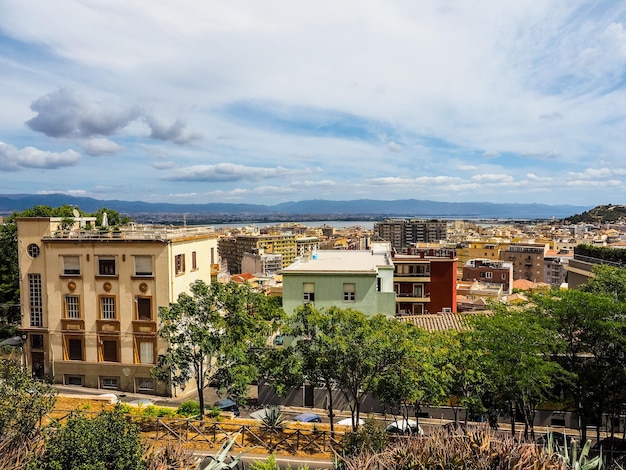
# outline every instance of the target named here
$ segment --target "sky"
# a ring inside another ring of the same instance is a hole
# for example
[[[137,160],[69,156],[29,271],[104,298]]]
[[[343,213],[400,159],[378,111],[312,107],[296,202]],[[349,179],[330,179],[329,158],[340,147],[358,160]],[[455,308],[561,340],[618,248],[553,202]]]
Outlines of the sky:
[[[299,200],[416,199],[450,202],[537,203],[588,206],[626,203],[626,2],[611,0],[396,0],[289,0],[206,2],[195,0],[0,0],[0,194],[62,193],[99,199],[181,203],[239,203],[272,204]]]

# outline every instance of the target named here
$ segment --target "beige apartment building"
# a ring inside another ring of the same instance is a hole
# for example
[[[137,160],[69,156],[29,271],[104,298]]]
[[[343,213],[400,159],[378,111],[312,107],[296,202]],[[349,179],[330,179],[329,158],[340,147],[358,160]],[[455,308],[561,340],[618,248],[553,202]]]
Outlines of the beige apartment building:
[[[118,231],[92,229],[96,218],[75,218],[72,228],[61,230],[61,218],[21,218],[17,220],[22,314],[22,334],[24,339],[26,364],[37,376],[50,378],[56,383],[136,393],[146,393],[169,396],[175,393],[170,387],[151,378],[150,374],[159,354],[165,351],[166,345],[158,336],[158,308],[176,300],[179,294],[188,290],[191,283],[199,279],[209,283],[219,270],[216,236],[210,229],[199,227],[178,227],[135,226]]]
[[[220,258],[225,261],[228,270],[230,274],[238,274],[242,273],[242,261],[245,253],[254,253],[277,254],[282,255],[282,268],[289,266],[295,261],[297,256],[302,256],[309,255],[319,247],[319,240],[315,237],[303,237],[297,236],[291,233],[276,233],[272,234],[249,235],[243,234],[227,237],[221,237],[218,242]]]

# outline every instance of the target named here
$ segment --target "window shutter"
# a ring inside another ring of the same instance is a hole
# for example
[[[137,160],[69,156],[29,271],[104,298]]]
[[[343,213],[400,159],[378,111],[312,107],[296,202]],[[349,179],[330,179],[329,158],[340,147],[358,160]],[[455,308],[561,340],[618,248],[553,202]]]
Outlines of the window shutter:
[[[135,257],[135,275],[153,275],[152,264],[152,256],[147,256],[139,255]]]
[[[140,349],[140,362],[146,364],[154,364],[154,355],[153,342],[143,341],[139,343]]]

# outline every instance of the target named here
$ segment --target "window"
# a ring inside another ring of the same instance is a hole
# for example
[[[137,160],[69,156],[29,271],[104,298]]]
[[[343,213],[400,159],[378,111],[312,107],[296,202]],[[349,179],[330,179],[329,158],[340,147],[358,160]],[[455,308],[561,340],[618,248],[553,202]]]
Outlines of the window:
[[[63,259],[63,275],[80,275],[80,267],[79,256],[75,255],[67,255],[62,257]]]
[[[354,302],[355,300],[355,284],[353,283],[344,283],[343,286],[343,298],[345,302]]]
[[[76,337],[70,337],[66,339],[66,355],[65,353],[66,360],[72,360],[83,361],[83,342],[82,338]]]
[[[303,283],[303,301],[306,303],[315,301],[315,284],[313,283]]]
[[[43,306],[42,289],[41,274],[28,274],[29,290],[30,316],[30,326],[35,327],[43,327]]]
[[[152,256],[140,255],[135,255],[135,276],[153,276]]]
[[[116,274],[115,258],[106,256],[98,256],[98,275],[105,276],[115,276]]]
[[[376,283],[376,290],[377,292],[381,292],[382,290],[382,278],[378,277],[377,276]]]
[[[154,341],[150,339],[140,339],[138,342],[138,354],[139,362],[143,364],[154,364]]]
[[[197,264],[197,256],[196,251],[193,251],[192,254],[192,270],[196,270],[198,269]]]
[[[152,316],[151,297],[137,297],[136,300],[137,315],[137,319],[139,320],[152,321]]]
[[[506,280],[506,274],[502,274],[501,277],[502,280]]]
[[[32,334],[31,336],[30,334],[31,349],[43,349],[44,347],[44,339],[43,335],[37,334]]]
[[[152,379],[148,378],[137,378],[137,387],[138,391],[150,391],[154,390],[154,382]]]
[[[487,272],[486,271],[485,276],[487,279],[492,279],[493,273],[491,272]]]
[[[65,295],[65,318],[78,319],[82,316],[80,315],[79,296],[77,295]]]
[[[82,386],[83,386],[84,381],[84,377],[83,376],[71,375],[65,375],[64,377],[64,381],[65,385]]]
[[[119,362],[118,347],[118,340],[113,338],[100,338],[100,356],[102,361],[109,362]]]
[[[118,389],[119,380],[118,377],[101,377],[101,388],[106,389]]]
[[[177,274],[181,274],[185,272],[185,255],[183,254],[179,254],[175,256],[175,273]]]
[[[116,320],[115,303],[115,297],[111,296],[103,296],[100,298],[101,314],[101,318],[107,320]]]
[[[40,253],[40,249],[38,245],[33,243],[27,246],[27,251],[28,255],[32,258],[36,258],[38,257]]]

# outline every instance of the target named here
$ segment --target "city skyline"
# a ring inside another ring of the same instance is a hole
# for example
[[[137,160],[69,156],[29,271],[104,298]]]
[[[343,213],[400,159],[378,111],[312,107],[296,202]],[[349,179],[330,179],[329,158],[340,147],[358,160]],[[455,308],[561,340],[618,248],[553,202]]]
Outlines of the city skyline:
[[[117,2],[6,0],[0,4],[0,61],[3,72],[0,119],[0,193],[59,193],[97,198],[180,203],[215,202],[273,204],[292,200],[423,199],[453,202],[543,203],[591,206],[624,202],[626,123],[626,6],[618,2],[542,1],[457,3],[440,1],[406,2],[232,2],[212,5],[190,1]]]

